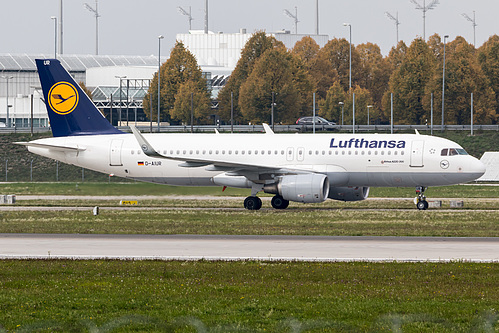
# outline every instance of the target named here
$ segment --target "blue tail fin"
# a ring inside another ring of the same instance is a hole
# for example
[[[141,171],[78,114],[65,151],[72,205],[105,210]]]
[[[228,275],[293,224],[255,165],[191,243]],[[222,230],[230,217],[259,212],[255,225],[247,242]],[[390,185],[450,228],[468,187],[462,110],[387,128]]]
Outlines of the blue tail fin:
[[[109,122],[100,112],[67,71],[62,66],[58,60],[54,59],[36,59],[36,63],[53,134],[53,137],[85,135],[110,134],[119,134],[123,133],[112,126]]]

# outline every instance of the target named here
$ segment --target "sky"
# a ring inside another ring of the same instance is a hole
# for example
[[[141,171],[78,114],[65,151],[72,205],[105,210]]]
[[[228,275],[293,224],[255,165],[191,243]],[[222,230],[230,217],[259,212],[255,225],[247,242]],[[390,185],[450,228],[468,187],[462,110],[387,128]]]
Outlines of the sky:
[[[161,43],[161,54],[169,53],[175,42],[176,34],[189,32],[188,18],[180,14],[177,8],[180,6],[187,10],[191,6],[193,19],[192,27],[195,31],[204,29],[204,0],[98,0],[99,17],[99,55],[158,55],[158,35],[166,36]],[[352,27],[352,43],[356,45],[367,42],[377,43],[386,56],[396,41],[396,24],[385,15],[386,11],[399,18],[399,38],[409,44],[415,38],[423,35],[423,25],[422,12],[409,0],[319,0],[319,34],[328,34],[330,38],[349,38],[349,30],[342,23],[350,23]],[[209,30],[216,32],[233,33],[244,27],[249,32],[263,30],[270,32],[285,29],[294,33],[294,20],[283,14],[285,8],[294,13],[295,5],[298,11],[298,34],[311,34],[315,33],[315,0],[209,0]],[[54,54],[54,22],[50,16],[59,16],[59,0],[0,0],[0,53]],[[492,35],[499,34],[499,0],[439,0],[439,5],[426,13],[426,38],[434,34],[449,35],[451,41],[457,36],[463,36],[468,42],[473,43],[473,26],[460,14],[465,13],[472,17],[476,11],[476,43],[478,47]],[[95,15],[84,7],[85,2],[95,8],[95,0],[63,0],[64,18],[64,54],[95,54]],[[413,0],[422,4],[424,0]]]

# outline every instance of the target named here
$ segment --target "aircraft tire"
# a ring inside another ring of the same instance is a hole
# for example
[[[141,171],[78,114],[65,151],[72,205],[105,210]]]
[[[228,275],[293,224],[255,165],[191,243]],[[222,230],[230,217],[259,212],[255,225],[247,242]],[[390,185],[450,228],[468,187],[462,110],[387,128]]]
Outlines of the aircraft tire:
[[[289,201],[284,199],[284,198],[279,195],[277,195],[272,198],[271,203],[272,207],[276,209],[286,209],[289,205]]]
[[[248,196],[244,201],[244,207],[249,210],[259,210],[262,206],[262,202],[260,198],[256,196]]]
[[[417,203],[417,208],[420,210],[427,210],[429,206],[428,202],[426,200],[422,200]]]

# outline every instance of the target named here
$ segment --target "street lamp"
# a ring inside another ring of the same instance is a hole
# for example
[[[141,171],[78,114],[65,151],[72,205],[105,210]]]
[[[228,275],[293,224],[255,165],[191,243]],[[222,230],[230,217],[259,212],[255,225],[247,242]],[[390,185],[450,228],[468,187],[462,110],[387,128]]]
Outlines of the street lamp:
[[[372,105],[368,105],[367,108],[367,125],[370,125],[370,112],[369,114],[370,108],[374,107]]]
[[[13,76],[0,76],[5,79],[6,79],[6,107],[7,111],[6,116],[6,125],[9,129],[11,126],[9,111],[10,106],[8,101],[9,95],[9,80],[13,78]]]
[[[340,104],[342,109],[341,122],[342,127],[344,124],[344,102],[339,102],[339,106]]]
[[[443,74],[442,93],[442,119],[441,130],[444,131],[444,107],[445,87],[445,75],[446,55],[446,39],[450,36],[446,35],[444,37],[444,47],[443,66]]]
[[[95,8],[91,7],[88,3],[84,3],[84,7],[91,12],[94,13],[96,21],[96,35],[95,54],[98,55],[98,19],[100,16],[98,10],[98,2],[99,1],[95,0]]]
[[[158,134],[160,131],[160,74],[161,62],[160,58],[161,50],[161,40],[165,38],[163,37],[165,36],[161,35],[159,36],[158,37],[158,96],[157,115],[157,120]]]
[[[350,46],[349,51],[349,88],[351,91],[352,85],[352,33],[351,24],[347,23],[342,24],[349,27],[349,42]]]
[[[55,16],[51,16],[51,19],[55,21],[54,26],[54,59],[57,59],[57,17]]]

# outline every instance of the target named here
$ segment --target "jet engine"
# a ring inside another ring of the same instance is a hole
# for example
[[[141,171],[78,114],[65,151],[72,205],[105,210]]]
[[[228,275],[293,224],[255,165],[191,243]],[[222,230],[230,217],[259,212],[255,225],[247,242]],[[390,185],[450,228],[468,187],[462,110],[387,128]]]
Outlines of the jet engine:
[[[331,187],[329,190],[328,198],[335,200],[348,201],[359,201],[367,199],[369,192],[369,187]]]
[[[329,191],[329,181],[327,176],[322,174],[301,174],[297,175],[286,175],[281,177],[277,183],[270,184],[266,184],[263,189],[265,193],[277,194],[286,200],[305,203],[316,203],[325,201],[327,199]]]

